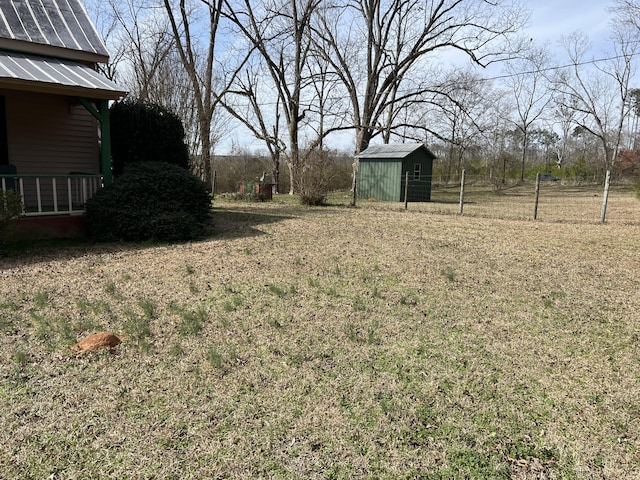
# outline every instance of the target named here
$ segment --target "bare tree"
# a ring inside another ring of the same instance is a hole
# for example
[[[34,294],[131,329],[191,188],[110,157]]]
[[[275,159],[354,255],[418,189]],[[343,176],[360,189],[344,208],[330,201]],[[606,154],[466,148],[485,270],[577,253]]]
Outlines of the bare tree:
[[[142,101],[149,101],[149,88],[163,79],[158,75],[158,71],[173,48],[173,37],[167,32],[168,22],[162,11],[148,1],[136,2],[132,0],[109,0],[108,3],[113,20],[117,25],[116,34],[122,61],[126,66],[121,76],[123,81],[127,84],[131,95]]]
[[[571,103],[561,96],[553,95],[553,102],[554,105],[551,114],[551,118],[554,124],[558,126],[561,133],[560,140],[556,145],[555,153],[556,157],[556,165],[560,170],[565,162],[572,134],[572,129],[575,125],[574,118],[576,114],[575,108],[566,106]]]
[[[640,1],[636,0],[614,0],[611,10],[614,14],[614,20],[615,24],[622,25],[629,29],[629,32],[633,32],[634,36],[640,34]]]
[[[118,66],[122,61],[127,45],[121,42],[118,34],[119,28],[119,23],[113,12],[110,2],[103,2],[99,0],[85,0],[84,4],[88,12],[102,39],[105,43],[110,54],[109,61],[105,64],[101,63],[97,65],[98,70],[108,78],[113,81],[122,83]]]
[[[629,143],[628,148],[630,149],[637,150],[638,146],[638,122],[640,118],[640,89],[636,88],[632,88],[629,92],[628,103],[630,121],[629,132]]]
[[[382,118],[396,102],[410,98],[419,99],[424,93],[424,89],[409,85],[405,88],[408,80],[418,67],[423,68],[426,56],[439,52],[461,52],[477,64],[484,66],[509,56],[515,44],[506,45],[501,41],[517,32],[523,23],[525,10],[519,2],[510,1],[482,2],[467,0],[430,0],[425,2],[416,0],[350,0],[324,9],[314,37],[321,38],[329,48],[325,53],[343,83],[352,106],[353,126],[356,130],[356,153],[364,150],[374,136],[382,132]]]
[[[372,139],[383,131],[393,129],[389,125],[395,116],[389,113],[398,102],[413,98],[418,99],[425,93],[421,88],[413,88],[406,83],[418,68],[426,68],[426,59],[435,53],[461,53],[475,63],[484,66],[507,57],[518,46],[507,41],[523,24],[526,11],[520,1],[510,0],[489,2],[472,0],[348,0],[341,3],[328,3],[323,7],[313,38],[322,39],[322,45],[330,46],[324,53],[342,82],[351,105],[352,125],[356,132],[355,153],[365,150]],[[358,165],[354,162],[354,181]]]
[[[288,134],[288,148],[286,155],[291,181],[290,194],[301,184],[302,172],[300,157],[300,127],[305,117],[306,111],[302,104],[303,95],[306,79],[304,75],[305,67],[311,46],[309,32],[312,15],[321,0],[275,0],[260,3],[257,7],[251,0],[244,0],[234,4],[227,2],[227,16],[238,28],[249,42],[251,47],[261,56],[276,94],[279,108],[283,112]],[[263,134],[264,129],[260,127],[259,131]]]
[[[491,84],[470,70],[456,70],[448,75],[448,90],[430,101],[436,106],[429,130],[439,132],[438,136],[446,142],[447,148],[446,152],[447,168],[445,176],[445,182],[451,180],[455,169],[455,178],[460,178],[467,150],[475,143],[480,141],[481,134],[488,126],[488,119],[486,115],[489,110],[484,93],[491,90]]]
[[[632,61],[639,43],[629,38],[621,23],[614,26],[613,40],[615,52],[608,61],[596,62],[587,57],[590,47],[589,39],[583,34],[572,34],[563,40],[572,65],[558,72],[554,79],[554,86],[564,107],[573,109],[575,113],[574,121],[576,125],[588,132],[598,139],[603,150],[602,166],[604,170],[611,168],[614,164],[621,141],[625,120],[629,112],[628,104],[629,84],[635,69]]]
[[[212,122],[219,97],[219,93],[215,91],[217,77],[214,77],[214,67],[218,29],[220,22],[223,4],[223,0],[200,0],[198,14],[204,12],[205,21],[196,29],[192,28],[196,22],[193,18],[186,0],[178,0],[177,4],[171,0],[163,0],[164,7],[168,17],[176,48],[184,68],[190,81],[190,86],[194,94],[193,98],[198,122],[198,134],[200,146],[200,153],[197,163],[201,174],[209,185],[212,185]],[[194,29],[205,33],[206,38],[204,51],[199,51],[199,44],[194,34]]]
[[[261,84],[262,72],[260,65],[256,67],[252,64],[247,64],[246,69],[235,77],[233,84],[227,89],[222,105],[232,116],[238,120],[258,139],[264,142],[270,157],[272,169],[272,178],[278,193],[280,186],[280,168],[281,158],[286,147],[281,138],[280,129],[279,96],[276,100],[274,105],[269,105],[273,98],[268,98]],[[268,116],[270,112],[274,113],[271,123]]]
[[[548,64],[548,53],[542,48],[534,47],[523,56],[506,63],[506,71],[508,75],[506,82],[512,94],[515,108],[513,123],[521,134],[522,138],[520,181],[524,181],[525,165],[530,133],[533,126],[543,115],[552,99],[550,84],[545,73],[545,68]]]
[[[611,10],[614,15],[614,24],[619,32],[621,31],[628,37],[630,41],[640,41],[640,1],[636,0],[614,0]],[[637,149],[637,142],[638,120],[640,117],[640,89],[634,88],[629,91],[628,106],[630,110],[631,125],[630,130],[630,148]]]
[[[511,112],[512,104],[506,100],[507,96],[506,92],[493,90],[487,97],[494,99],[486,103],[487,109],[486,113],[488,121],[483,131],[483,136],[488,163],[490,172],[489,176],[494,186],[495,190],[500,190],[506,181],[506,174],[508,157],[507,150],[508,124],[507,120]]]

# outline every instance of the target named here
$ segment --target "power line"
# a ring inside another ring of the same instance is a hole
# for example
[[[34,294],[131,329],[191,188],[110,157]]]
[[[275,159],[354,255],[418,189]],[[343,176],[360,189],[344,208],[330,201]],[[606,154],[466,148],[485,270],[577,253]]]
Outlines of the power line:
[[[623,54],[576,62],[530,70],[514,73],[509,73],[485,77],[479,77],[474,80],[481,82],[500,80],[526,75],[530,75],[543,72],[555,71],[573,67],[577,67],[591,65],[595,65],[607,61],[617,60],[629,57],[635,57],[639,55],[638,51],[630,54],[624,55]],[[410,93],[415,90],[408,87],[402,89],[398,89],[397,93],[404,94]],[[273,106],[277,105],[277,102],[259,102],[259,106]],[[328,100],[336,100],[343,97],[329,97]]]
[[[561,70],[566,68],[590,65],[594,65],[602,62],[621,59],[629,57],[634,57],[639,55],[639,53],[635,52],[630,54],[624,55],[622,54],[609,57],[588,60],[586,61],[570,63],[563,65],[551,66],[517,73],[497,75],[492,77],[484,77],[477,79],[481,81],[498,80],[508,78],[512,78],[518,76],[550,71]]]

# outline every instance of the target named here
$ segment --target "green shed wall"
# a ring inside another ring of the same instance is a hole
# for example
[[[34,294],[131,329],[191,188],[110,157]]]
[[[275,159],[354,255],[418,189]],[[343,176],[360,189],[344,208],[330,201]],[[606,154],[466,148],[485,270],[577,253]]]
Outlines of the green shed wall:
[[[419,150],[404,158],[402,164],[401,198],[400,201],[404,201],[405,181],[406,172],[409,172],[409,186],[407,196],[409,202],[427,202],[431,200],[431,189],[432,175],[433,159],[420,150]],[[414,179],[414,172],[415,164],[421,164],[421,170],[420,177],[418,180]]]
[[[400,179],[402,175],[402,161],[398,160],[361,160],[359,165],[358,180],[359,180],[358,191],[359,198],[374,198],[381,201],[400,201],[402,195]]]

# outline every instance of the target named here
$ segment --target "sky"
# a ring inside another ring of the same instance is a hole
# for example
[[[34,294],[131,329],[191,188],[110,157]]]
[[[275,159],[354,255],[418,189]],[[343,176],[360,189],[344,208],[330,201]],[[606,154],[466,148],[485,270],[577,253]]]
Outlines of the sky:
[[[598,56],[606,50],[609,36],[609,24],[611,15],[608,11],[613,2],[600,0],[527,0],[528,7],[531,12],[530,25],[527,32],[536,43],[540,45],[547,44],[552,52],[558,55],[562,55],[562,50],[558,45],[561,37],[578,31],[587,33],[593,44],[593,55]]]

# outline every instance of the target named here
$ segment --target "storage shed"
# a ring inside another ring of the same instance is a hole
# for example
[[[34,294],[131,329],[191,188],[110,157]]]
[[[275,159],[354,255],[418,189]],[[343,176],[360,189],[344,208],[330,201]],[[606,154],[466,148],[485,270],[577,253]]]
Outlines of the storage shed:
[[[431,201],[431,185],[433,161],[436,156],[422,143],[411,143],[409,144],[392,144],[371,146],[355,157],[359,160],[358,179],[358,198],[372,198],[385,201],[404,201],[406,172],[409,172],[409,183],[407,191],[407,201],[416,202]]]

